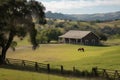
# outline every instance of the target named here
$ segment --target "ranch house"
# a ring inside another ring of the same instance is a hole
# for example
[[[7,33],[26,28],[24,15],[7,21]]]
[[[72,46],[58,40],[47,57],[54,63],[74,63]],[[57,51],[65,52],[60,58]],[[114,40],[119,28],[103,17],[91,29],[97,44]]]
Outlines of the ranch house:
[[[69,31],[64,34],[60,36],[59,37],[59,41],[60,43],[64,43],[77,44],[90,45],[99,45],[99,41],[100,43],[99,38],[97,35],[90,31],[83,31],[75,30],[71,30]]]

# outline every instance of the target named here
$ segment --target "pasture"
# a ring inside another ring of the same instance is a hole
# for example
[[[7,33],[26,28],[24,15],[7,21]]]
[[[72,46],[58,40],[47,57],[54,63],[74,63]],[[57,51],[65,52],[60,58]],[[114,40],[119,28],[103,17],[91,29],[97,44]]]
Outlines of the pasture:
[[[59,76],[48,74],[41,73],[31,72],[23,71],[8,69],[0,68],[0,80],[85,80],[87,79],[82,79],[70,77],[65,77]]]
[[[68,44],[41,44],[39,48],[37,50],[33,51],[29,45],[27,46],[21,46],[17,47],[15,52],[14,52],[11,50],[8,51],[7,56],[8,58],[19,59],[34,61],[42,63],[49,63],[53,65],[63,65],[65,69],[72,69],[73,65],[74,66],[78,69],[87,70],[91,70],[91,68],[96,66],[100,68],[113,69],[113,70],[118,69],[120,70],[120,52],[120,46],[107,46],[109,47],[91,46],[76,45]],[[76,50],[80,47],[83,47],[85,50],[85,52],[79,52]]]

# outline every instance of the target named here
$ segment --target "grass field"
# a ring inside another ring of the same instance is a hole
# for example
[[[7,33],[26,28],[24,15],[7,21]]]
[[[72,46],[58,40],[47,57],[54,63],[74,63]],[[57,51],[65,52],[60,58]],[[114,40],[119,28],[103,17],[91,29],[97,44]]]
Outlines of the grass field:
[[[110,46],[106,47],[94,46],[82,46],[78,45],[64,44],[41,44],[39,48],[37,50],[33,51],[30,46],[23,46],[17,47],[16,51],[14,52],[10,50],[8,52],[7,57],[9,58],[20,59],[34,61],[45,63],[49,63],[53,65],[65,65],[63,66],[67,69],[72,69],[73,66],[77,67],[79,69],[84,69],[91,70],[91,68],[96,66],[100,68],[113,69],[119,69],[120,71],[120,46]],[[84,47],[85,48],[85,52],[79,52],[76,50],[80,47]]]
[[[85,79],[75,78],[68,76],[70,77],[59,76],[48,74],[41,73],[31,72],[23,71],[8,69],[0,68],[0,80],[87,80]]]
[[[65,70],[66,69],[70,69],[71,70],[74,65],[77,69],[84,70],[91,70],[91,68],[96,66],[100,68],[103,68],[117,70],[115,69],[120,70],[120,45],[112,46],[85,46],[81,45],[63,44],[41,44],[39,48],[37,50],[33,51],[31,48],[30,43],[27,42],[27,38],[26,40],[24,40],[19,43],[18,42],[18,47],[17,47],[15,52],[14,52],[11,50],[10,49],[7,53],[7,57],[9,58],[20,59],[34,61],[45,63],[49,63],[53,65],[64,65]],[[95,80],[93,79],[83,79],[70,77],[66,77],[47,74],[42,73],[30,72],[16,70],[0,68],[0,80]],[[84,47],[85,48],[85,52],[79,52],[76,50],[80,47]],[[111,40],[107,42],[109,43],[114,42],[116,43],[114,44],[119,43],[120,40],[118,39],[116,40]]]

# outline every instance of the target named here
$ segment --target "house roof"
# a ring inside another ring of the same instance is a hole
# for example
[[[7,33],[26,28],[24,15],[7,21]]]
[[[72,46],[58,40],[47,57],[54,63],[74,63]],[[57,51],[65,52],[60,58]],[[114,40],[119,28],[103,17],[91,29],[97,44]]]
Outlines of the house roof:
[[[64,34],[58,37],[63,38],[71,38],[80,39],[84,37],[90,33],[92,32],[90,31],[85,31],[75,30],[71,30],[69,31]]]

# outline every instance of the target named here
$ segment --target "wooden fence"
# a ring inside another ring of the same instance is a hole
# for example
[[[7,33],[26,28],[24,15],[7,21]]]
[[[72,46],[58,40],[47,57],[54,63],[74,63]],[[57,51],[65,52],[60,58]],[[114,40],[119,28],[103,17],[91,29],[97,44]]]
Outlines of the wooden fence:
[[[89,71],[86,70],[82,71],[79,70],[75,67],[74,66],[71,70],[67,70],[63,68],[65,67],[62,65],[52,65],[48,64],[40,63],[37,62],[24,60],[16,59],[7,58],[6,60],[6,64],[12,66],[12,68],[15,68],[25,70],[34,71],[41,72],[45,72],[53,74],[59,74],[64,76],[68,76],[81,77],[94,77],[103,78],[100,80],[120,80],[120,70],[117,70],[103,69],[95,67],[91,69],[93,70]]]
[[[108,80],[120,80],[120,70],[117,70],[105,69],[98,68],[97,71],[99,75],[100,76],[107,79]]]

